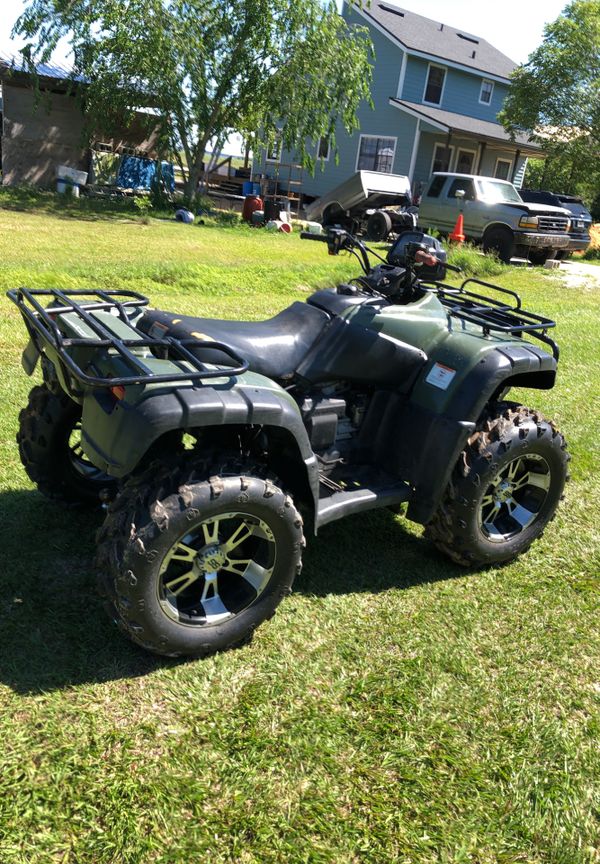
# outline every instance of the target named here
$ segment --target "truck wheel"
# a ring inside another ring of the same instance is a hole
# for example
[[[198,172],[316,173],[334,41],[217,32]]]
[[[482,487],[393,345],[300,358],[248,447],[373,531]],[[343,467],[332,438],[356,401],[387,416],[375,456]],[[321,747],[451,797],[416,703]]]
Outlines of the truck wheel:
[[[388,213],[381,211],[377,211],[369,216],[367,223],[367,236],[369,240],[382,242],[388,237],[392,230],[392,221]]]
[[[36,386],[30,391],[28,405],[20,412],[17,439],[21,461],[29,477],[46,497],[67,505],[100,506],[100,492],[106,489],[110,495],[116,493],[117,481],[94,466],[84,454],[81,445],[81,406],[73,401],[63,392],[58,393],[52,392],[45,386]]]
[[[483,249],[485,253],[495,252],[503,263],[509,264],[514,254],[515,248],[515,241],[512,233],[509,229],[498,226],[490,229],[486,232],[483,241]]]
[[[547,523],[553,518],[568,478],[567,467],[570,457],[563,437],[552,423],[530,409],[510,403],[498,403],[482,421],[470,439],[457,464],[441,505],[426,529],[426,534],[437,547],[457,563],[467,566],[496,565],[509,562],[528,549],[532,542],[542,534]]]
[[[543,266],[546,260],[553,260],[556,256],[556,250],[548,249],[531,249],[529,252],[529,259],[534,266]]]
[[[288,594],[301,565],[303,542],[302,521],[291,499],[271,480],[247,473],[213,475],[199,465],[167,466],[154,463],[143,475],[130,479],[109,509],[98,539],[97,565],[100,590],[107,600],[109,614],[133,641],[148,650],[164,656],[204,656],[248,643],[258,625],[272,616],[281,600]]]

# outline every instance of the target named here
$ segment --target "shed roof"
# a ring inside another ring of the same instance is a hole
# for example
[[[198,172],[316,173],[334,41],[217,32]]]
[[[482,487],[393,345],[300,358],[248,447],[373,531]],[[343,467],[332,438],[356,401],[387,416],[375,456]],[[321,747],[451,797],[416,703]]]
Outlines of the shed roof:
[[[73,70],[65,66],[55,63],[38,63],[36,66],[37,75],[41,78],[50,79],[58,81],[72,81],[83,82],[85,79],[81,76],[73,74]],[[0,52],[0,79],[3,80],[15,75],[29,75],[30,70],[24,58],[20,55],[5,55]]]
[[[433,59],[444,60],[487,74],[507,79],[517,64],[484,39],[446,24],[427,18],[383,0],[372,0],[369,7],[364,6],[359,10],[367,19],[371,19],[407,49],[428,55]]]

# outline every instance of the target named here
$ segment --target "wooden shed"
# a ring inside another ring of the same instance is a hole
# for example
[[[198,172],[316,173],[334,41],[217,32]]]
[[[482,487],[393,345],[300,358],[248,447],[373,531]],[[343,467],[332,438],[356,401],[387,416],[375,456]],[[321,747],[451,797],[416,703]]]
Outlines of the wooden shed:
[[[0,58],[1,112],[0,164],[3,185],[15,186],[28,184],[49,187],[55,184],[57,166],[63,164],[89,173],[93,163],[93,151],[124,153],[156,158],[156,135],[148,133],[140,117],[135,117],[130,126],[110,135],[98,134],[86,142],[84,131],[84,115],[76,88],[86,85],[70,83],[68,71],[59,67],[46,65],[38,68],[38,89],[37,93],[31,75],[19,68],[16,62]]]

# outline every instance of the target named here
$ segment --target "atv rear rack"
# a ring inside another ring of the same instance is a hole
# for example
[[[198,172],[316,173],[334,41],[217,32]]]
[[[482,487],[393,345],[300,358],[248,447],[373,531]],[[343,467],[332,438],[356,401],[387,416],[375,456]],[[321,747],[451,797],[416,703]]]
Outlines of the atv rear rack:
[[[428,282],[423,285],[426,289],[433,286],[441,302],[452,316],[481,326],[486,335],[492,332],[507,333],[519,336],[526,334],[537,339],[550,347],[555,360],[559,359],[559,350],[555,341],[547,335],[547,330],[556,326],[554,321],[523,309],[519,295],[514,291],[474,278],[469,278],[458,288],[452,288],[440,282]],[[467,290],[466,286],[471,284],[481,286],[512,298],[512,305],[498,298]]]
[[[24,319],[27,328],[38,350],[43,347],[52,349],[74,378],[82,384],[94,387],[111,387],[147,383],[166,383],[234,376],[244,373],[249,367],[248,362],[239,357],[229,346],[215,341],[166,337],[159,338],[151,337],[131,322],[126,310],[147,306],[150,301],[143,295],[134,291],[92,290],[28,289],[23,287],[6,292],[9,299],[16,304]],[[111,350],[131,369],[131,374],[110,377],[90,374],[82,369],[73,355],[73,351],[80,348]],[[95,336],[78,338],[66,337],[57,324],[57,317],[73,313]],[[197,349],[207,349],[220,352],[236,365],[214,368],[208,368],[187,348],[191,344]],[[176,372],[156,373],[134,352],[136,348],[149,348],[155,358],[172,361],[182,371]],[[122,321],[131,331],[131,338],[120,338],[94,316],[92,312],[109,312]],[[51,304],[45,307],[38,301],[41,296],[51,298]],[[84,298],[90,298],[90,302],[79,302]],[[184,362],[192,368],[182,367]]]

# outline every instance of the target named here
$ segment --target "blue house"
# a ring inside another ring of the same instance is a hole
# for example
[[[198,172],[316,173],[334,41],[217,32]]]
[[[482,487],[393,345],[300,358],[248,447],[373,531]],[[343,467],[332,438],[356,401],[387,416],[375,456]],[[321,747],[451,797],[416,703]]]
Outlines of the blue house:
[[[349,22],[368,26],[375,51],[372,88],[373,109],[365,103],[358,110],[360,130],[350,136],[340,127],[336,132],[338,155],[337,163],[326,139],[315,143],[315,155],[320,157],[313,177],[306,172],[294,174],[295,155],[275,145],[270,152],[262,151],[254,161],[254,173],[278,178],[281,191],[290,179],[309,201],[326,193],[360,169],[409,175],[414,195],[418,195],[433,171],[451,171],[480,174],[509,180],[521,187],[528,156],[541,154],[540,148],[521,135],[513,143],[496,118],[509,88],[509,77],[516,64],[483,39],[380,0],[373,0],[367,9],[344,3],[343,16]]]

